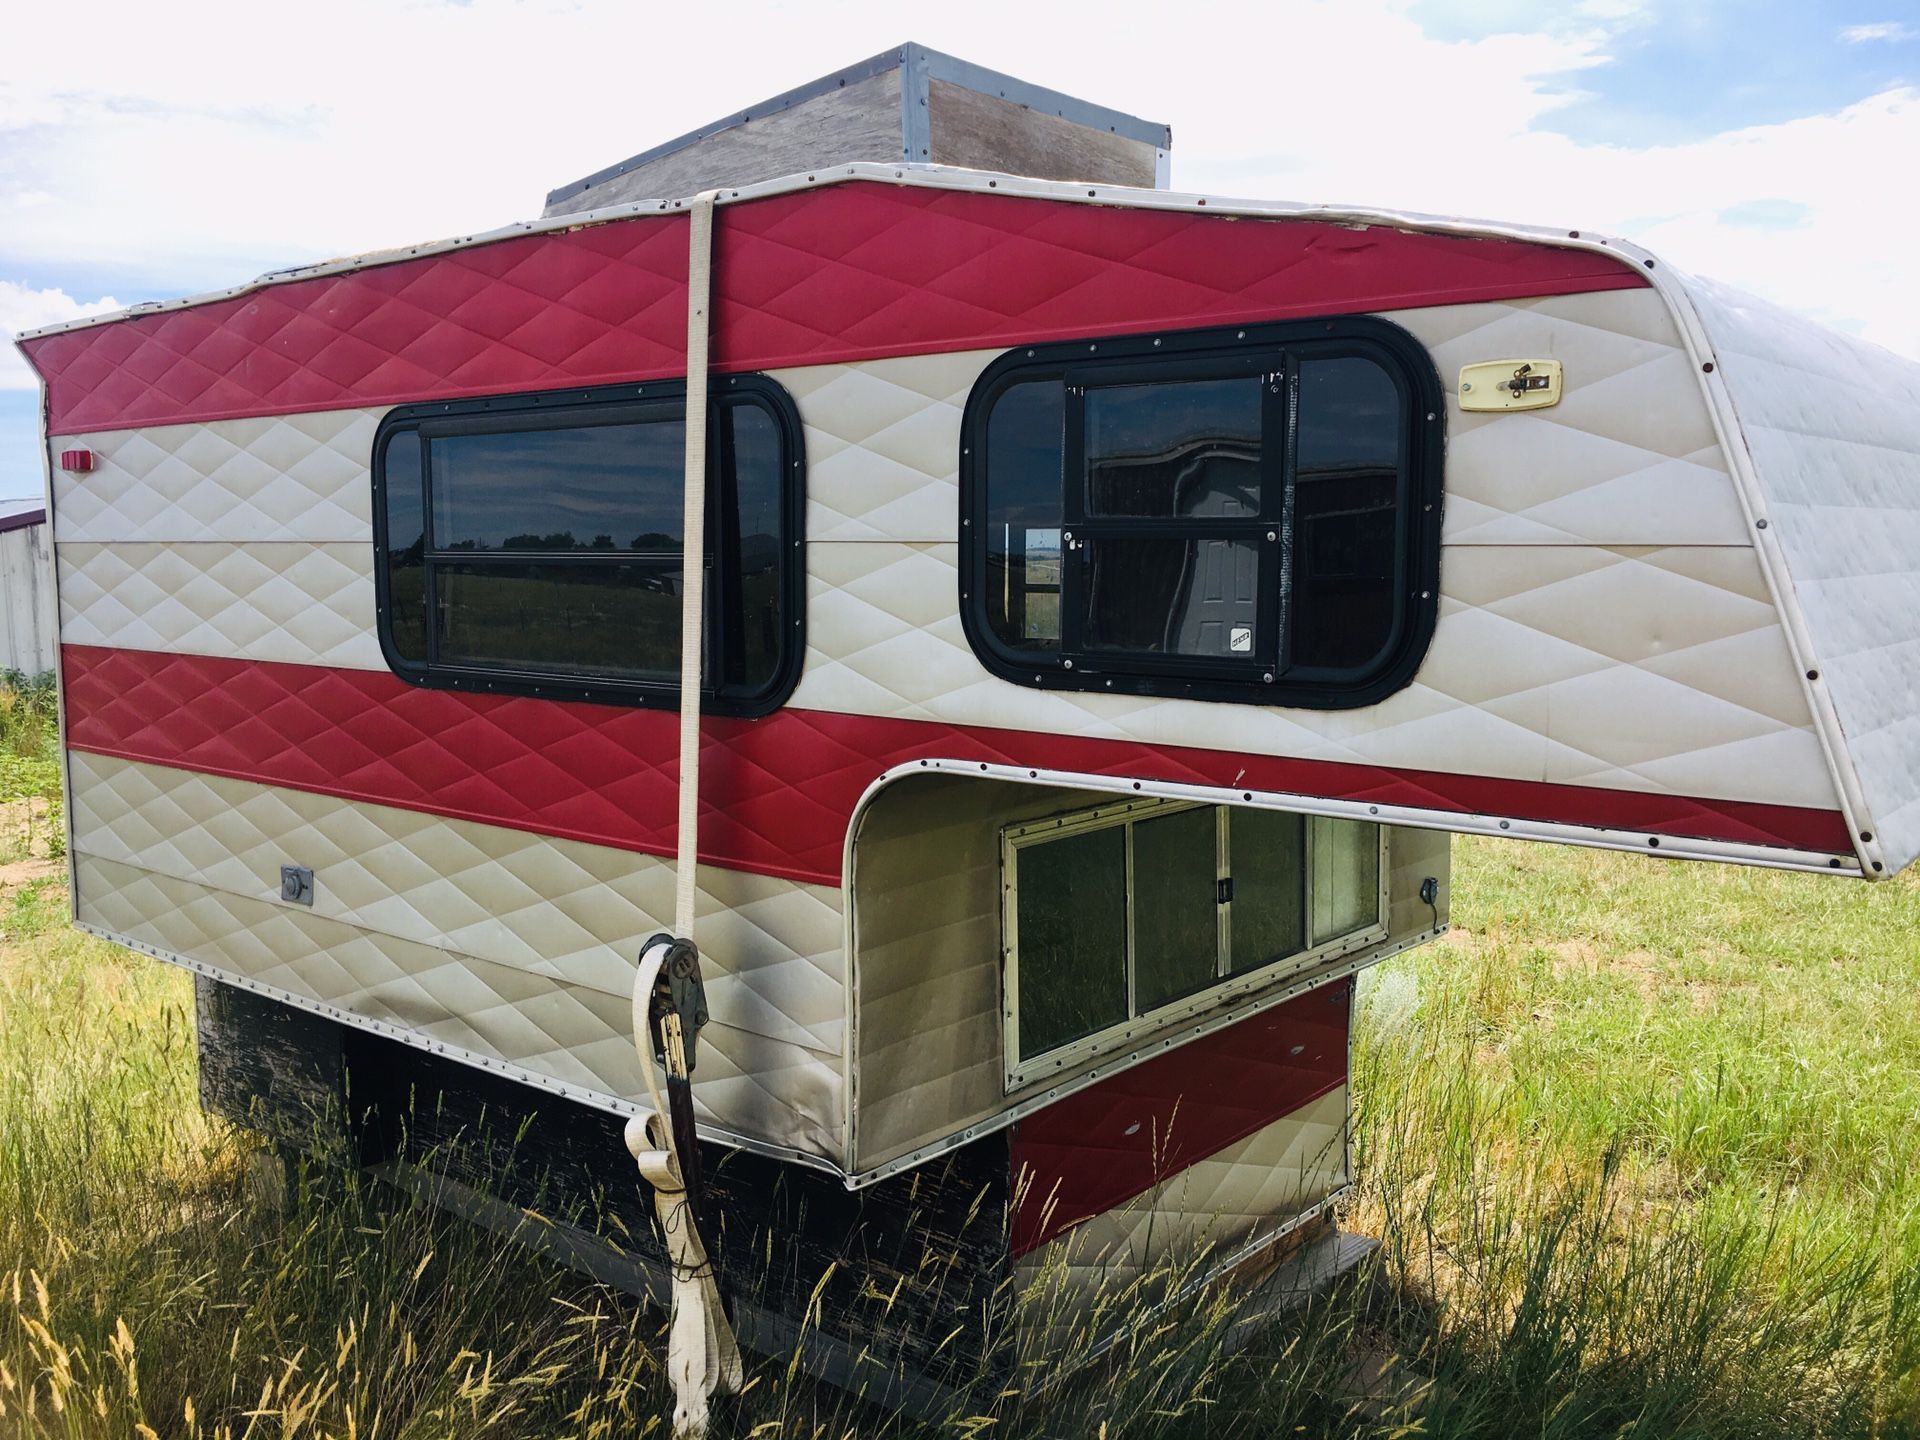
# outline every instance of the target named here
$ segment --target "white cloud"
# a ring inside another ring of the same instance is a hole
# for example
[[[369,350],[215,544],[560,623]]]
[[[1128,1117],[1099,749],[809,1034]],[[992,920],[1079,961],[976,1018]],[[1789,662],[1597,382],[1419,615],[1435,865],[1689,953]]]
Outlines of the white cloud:
[[[1849,44],[1886,43],[1897,43],[1920,38],[1920,33],[1900,22],[1875,22],[1849,26],[1839,31],[1840,39]]]
[[[179,8],[116,0],[69,0],[11,17],[0,80],[0,272],[47,274],[51,265],[115,267],[178,290],[224,287],[273,266],[490,227],[537,213],[549,188],[905,38],[899,6],[859,0],[832,9],[750,0],[719,7],[625,5],[614,0],[476,0],[470,5],[333,0],[320,24],[310,10],[209,0],[182,26]],[[1603,68],[1645,11],[1643,0],[1586,0],[1548,31],[1443,42],[1422,31],[1407,0],[1243,0],[1192,6],[1170,27],[1164,8],[1113,1],[1094,28],[1073,7],[984,0],[915,12],[916,39],[987,65],[1175,125],[1174,181],[1185,188],[1498,217],[1628,234],[1693,267],[1920,355],[1920,291],[1909,255],[1918,212],[1896,177],[1920,147],[1920,93],[1896,88],[1832,113],[1645,150],[1578,142],[1541,127]],[[1754,205],[1795,204],[1793,225],[1754,225]],[[44,57],[78,54],[85,67],[50,65]]]
[[[0,280],[0,336],[10,337],[24,331],[119,309],[122,303],[110,296],[91,301],[78,301],[59,288],[32,289],[10,281]],[[0,390],[35,389],[39,383],[17,350],[7,345],[0,348]]]

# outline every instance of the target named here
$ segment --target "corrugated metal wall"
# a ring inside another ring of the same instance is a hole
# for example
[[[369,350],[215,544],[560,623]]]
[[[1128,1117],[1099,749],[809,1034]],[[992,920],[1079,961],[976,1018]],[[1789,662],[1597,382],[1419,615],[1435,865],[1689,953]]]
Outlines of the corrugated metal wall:
[[[53,668],[55,653],[54,632],[55,608],[52,559],[51,524],[42,523],[0,531],[0,670],[15,669],[34,675]]]

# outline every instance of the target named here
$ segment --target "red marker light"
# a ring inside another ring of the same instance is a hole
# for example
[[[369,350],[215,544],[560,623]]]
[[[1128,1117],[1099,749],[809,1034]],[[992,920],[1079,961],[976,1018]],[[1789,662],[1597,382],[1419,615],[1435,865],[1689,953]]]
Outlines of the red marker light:
[[[81,448],[62,451],[60,457],[60,465],[63,471],[75,473],[91,473],[96,467],[96,455],[89,449]]]

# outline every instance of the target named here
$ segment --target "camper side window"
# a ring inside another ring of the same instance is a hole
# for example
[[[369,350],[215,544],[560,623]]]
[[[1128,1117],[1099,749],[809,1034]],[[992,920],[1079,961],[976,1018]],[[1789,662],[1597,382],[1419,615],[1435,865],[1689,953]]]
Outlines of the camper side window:
[[[962,605],[975,650],[993,671],[1023,684],[1325,707],[1370,704],[1408,682],[1425,648],[1437,604],[1439,399],[1431,362],[1406,332],[1378,320],[1353,316],[1339,321],[1021,349],[989,369],[970,398],[962,460],[966,530]]]
[[[376,441],[378,596],[383,645],[395,671],[419,684],[637,703],[674,699],[678,688],[683,527],[684,386],[652,385],[402,408],[389,414]],[[800,651],[798,569],[789,559],[800,532],[798,420],[783,390],[760,377],[734,377],[711,404],[706,554],[708,597],[704,664],[709,708],[757,714],[776,706],[793,685]]]
[[[1385,936],[1384,828],[1373,823],[1166,801],[1133,801],[1012,826],[1003,832],[1007,1084],[1010,1089],[1044,1077]]]

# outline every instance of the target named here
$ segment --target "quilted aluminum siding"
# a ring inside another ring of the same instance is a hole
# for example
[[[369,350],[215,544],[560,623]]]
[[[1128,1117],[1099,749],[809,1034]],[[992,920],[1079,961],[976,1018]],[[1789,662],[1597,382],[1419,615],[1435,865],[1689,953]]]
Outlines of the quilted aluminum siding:
[[[630,1030],[633,963],[643,939],[668,925],[674,907],[672,866],[656,857],[159,766],[76,753],[70,756],[79,919],[85,924],[289,998],[396,1027],[435,1050],[534,1080],[553,1080],[622,1110],[645,1098]],[[697,910],[714,1022],[705,1033],[693,1094],[701,1120],[726,1136],[834,1162],[842,1158],[844,998],[839,890],[701,866]],[[279,901],[279,866],[309,865],[317,877],[312,908]]]
[[[1764,520],[1784,562],[1783,591],[1799,609],[1811,648],[1805,660],[1830,699],[1844,749],[1837,759],[1857,776],[1861,799],[1855,818],[1862,851],[1873,871],[1894,874],[1920,855],[1920,365],[1714,282],[1686,282],[1734,410],[1758,488],[1757,520]]]
[[[1443,377],[1472,361],[1508,354],[1550,355],[1566,362],[1569,395],[1558,407],[1519,415],[1463,414],[1451,395],[1440,622],[1427,659],[1410,687],[1359,714],[1035,691],[988,676],[969,650],[957,612],[959,419],[970,381],[998,352],[914,357],[777,373],[800,405],[810,459],[825,457],[810,486],[809,651],[795,706],[1080,735],[1834,810],[1837,803],[1807,706],[1686,349],[1661,296],[1645,290],[1388,312],[1428,347]]]
[[[374,626],[370,464],[373,436],[384,410],[370,409],[219,421],[85,434],[72,441],[93,451],[97,467],[84,475],[53,468],[63,643],[375,670],[386,670]]]
[[[1082,1223],[1015,1262],[1015,1284],[1022,1298],[1017,1319],[1029,1341],[1050,1353],[1073,1352],[1101,1344],[1112,1311],[1166,1300],[1181,1288],[1284,1229],[1347,1186],[1348,1090],[1343,1085],[1253,1135],[1181,1171],[1137,1199]]]
[[[1688,360],[1659,295],[1641,289],[1391,313],[1428,345],[1443,372],[1493,353],[1551,353],[1568,364],[1569,397],[1551,410],[1515,415],[1452,415],[1440,623],[1427,662],[1408,688],[1361,715],[1040,692],[988,677],[967,646],[957,613],[957,466],[961,405],[992,352],[972,351],[779,372],[802,412],[809,459],[809,656],[790,711],[870,716],[1637,792],[1795,807],[1817,815],[1838,809],[1803,691]],[[382,670],[369,634],[373,587],[365,501],[367,449],[377,411],[91,434],[102,468],[82,485],[62,479],[59,523],[69,642]]]

